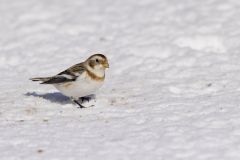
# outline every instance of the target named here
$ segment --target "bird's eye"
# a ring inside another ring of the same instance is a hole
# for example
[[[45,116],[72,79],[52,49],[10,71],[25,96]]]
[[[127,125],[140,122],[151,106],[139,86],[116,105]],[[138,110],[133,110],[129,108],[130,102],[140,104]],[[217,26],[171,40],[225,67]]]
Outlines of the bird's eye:
[[[99,61],[100,60],[96,59],[96,62],[99,63]]]

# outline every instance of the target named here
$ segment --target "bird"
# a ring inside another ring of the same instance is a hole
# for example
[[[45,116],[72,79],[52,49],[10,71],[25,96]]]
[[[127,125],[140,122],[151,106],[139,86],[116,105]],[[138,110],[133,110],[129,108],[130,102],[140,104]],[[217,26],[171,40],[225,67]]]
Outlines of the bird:
[[[38,81],[42,82],[39,84],[50,84],[52,85],[64,95],[68,97],[75,103],[80,107],[77,108],[85,108],[79,101],[81,98],[82,102],[87,98],[88,102],[89,100],[86,96],[92,95],[93,94],[103,85],[105,78],[105,70],[110,67],[109,66],[108,60],[106,56],[102,54],[93,54],[95,55],[91,55],[88,59],[83,62],[76,64],[65,70],[61,72],[56,75],[48,77],[42,77],[30,78],[30,80],[34,81]]]

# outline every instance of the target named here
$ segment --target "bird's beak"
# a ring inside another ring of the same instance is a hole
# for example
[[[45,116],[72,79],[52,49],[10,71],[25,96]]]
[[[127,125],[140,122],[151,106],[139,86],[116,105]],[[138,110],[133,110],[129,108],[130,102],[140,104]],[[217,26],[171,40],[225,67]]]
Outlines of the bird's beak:
[[[108,63],[104,63],[103,65],[105,68],[109,68],[109,64]]]

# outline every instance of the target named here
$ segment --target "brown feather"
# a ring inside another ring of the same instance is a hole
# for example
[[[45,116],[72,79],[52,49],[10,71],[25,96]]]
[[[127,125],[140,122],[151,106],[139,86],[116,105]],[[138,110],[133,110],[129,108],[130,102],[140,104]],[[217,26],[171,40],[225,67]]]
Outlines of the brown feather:
[[[96,75],[90,71],[88,70],[86,70],[86,72],[90,77],[92,79],[98,81],[103,81],[105,79],[105,75],[102,77],[100,77]]]

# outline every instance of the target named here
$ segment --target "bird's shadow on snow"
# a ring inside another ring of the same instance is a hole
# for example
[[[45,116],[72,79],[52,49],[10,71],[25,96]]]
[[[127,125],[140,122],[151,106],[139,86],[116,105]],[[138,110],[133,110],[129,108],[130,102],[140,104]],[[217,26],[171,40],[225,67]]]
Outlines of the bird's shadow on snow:
[[[55,92],[51,93],[40,94],[35,92],[28,92],[24,95],[26,96],[30,96],[42,98],[50,101],[55,103],[64,104],[68,104],[72,103],[69,97],[65,96],[59,92]]]
[[[24,95],[26,96],[30,96],[42,98],[50,101],[54,103],[64,104],[68,104],[72,103],[72,102],[69,97],[68,97],[64,95],[59,92],[55,92],[51,93],[40,94],[35,92],[28,92]],[[93,94],[88,96],[84,97],[86,98],[89,98],[90,100],[92,99],[96,99],[95,95]]]

